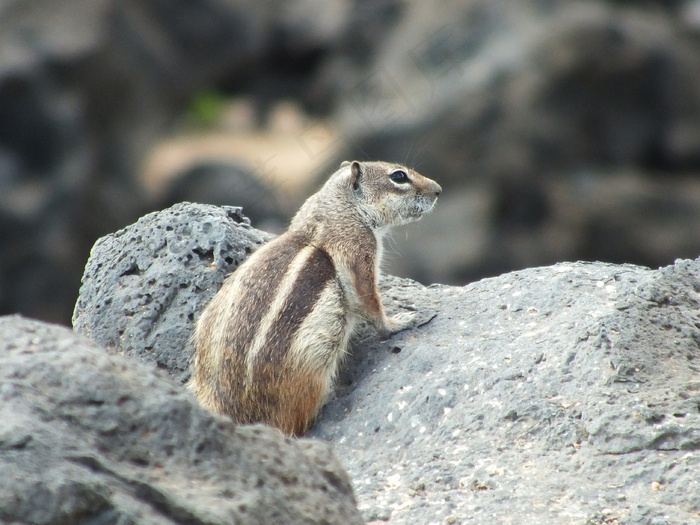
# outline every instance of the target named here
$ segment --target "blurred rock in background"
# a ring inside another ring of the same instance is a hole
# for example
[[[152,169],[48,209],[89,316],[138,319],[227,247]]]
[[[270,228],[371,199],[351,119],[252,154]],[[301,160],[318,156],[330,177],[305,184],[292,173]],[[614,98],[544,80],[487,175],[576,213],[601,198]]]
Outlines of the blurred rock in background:
[[[96,238],[123,226],[149,209],[149,204],[140,183],[138,166],[157,138],[172,129],[173,122],[195,92],[237,71],[240,75],[262,55],[264,13],[253,5],[219,1],[177,2],[149,1],[145,2],[91,1],[11,0],[0,5],[0,229],[2,251],[0,255],[0,311],[5,313],[18,311],[34,317],[68,323],[85,258]]]
[[[480,0],[470,2],[410,3],[392,32],[384,39],[371,63],[349,71],[345,83],[354,87],[341,100],[338,113],[344,136],[349,137],[346,156],[362,155],[409,163],[441,182],[446,189],[433,217],[408,233],[409,241],[397,237],[398,251],[420,269],[421,280],[460,282],[524,267],[577,259],[629,262],[652,266],[670,263],[679,256],[696,256],[700,247],[700,89],[700,58],[697,20],[689,19],[690,2],[674,2],[664,10],[649,3],[597,2],[516,2]]]
[[[300,0],[257,2],[251,0],[143,1],[8,0],[0,5],[0,313],[19,313],[68,324],[90,247],[96,239],[178,199],[242,205],[257,226],[279,227],[327,173],[345,159],[381,159],[409,164],[442,184],[445,191],[432,217],[395,235],[391,247],[400,253],[389,270],[427,282],[461,283],[513,269],[567,260],[590,259],[658,266],[700,254],[700,10],[698,0],[658,2],[498,0],[404,2],[397,0]],[[249,101],[248,115],[229,111],[228,96]],[[188,139],[202,145],[178,156],[173,149],[174,140],[184,148]],[[283,105],[298,107],[297,114],[278,111]]]

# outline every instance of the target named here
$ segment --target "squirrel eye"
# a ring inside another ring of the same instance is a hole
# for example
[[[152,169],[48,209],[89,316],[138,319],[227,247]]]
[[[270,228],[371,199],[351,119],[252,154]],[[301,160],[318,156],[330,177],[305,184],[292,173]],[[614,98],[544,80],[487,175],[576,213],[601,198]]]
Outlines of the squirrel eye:
[[[390,173],[389,178],[394,182],[400,184],[408,183],[410,180],[407,173],[403,170],[398,169]]]

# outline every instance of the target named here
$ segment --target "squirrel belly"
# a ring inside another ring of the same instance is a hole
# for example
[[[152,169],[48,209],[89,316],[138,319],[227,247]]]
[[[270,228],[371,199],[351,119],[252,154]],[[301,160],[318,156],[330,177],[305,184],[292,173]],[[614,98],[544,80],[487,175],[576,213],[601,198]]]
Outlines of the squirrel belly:
[[[192,378],[188,386],[203,407],[227,415],[239,423],[265,422],[289,435],[301,435],[308,429],[331,389],[340,363],[347,350],[350,338],[361,321],[369,322],[382,337],[411,326],[411,319],[393,319],[386,316],[377,290],[382,235],[389,227],[415,220],[431,210],[441,190],[438,184],[404,167],[380,162],[364,163],[343,163],[318,193],[310,197],[294,217],[288,231],[256,251],[228,278],[200,316],[193,335],[195,349]]]

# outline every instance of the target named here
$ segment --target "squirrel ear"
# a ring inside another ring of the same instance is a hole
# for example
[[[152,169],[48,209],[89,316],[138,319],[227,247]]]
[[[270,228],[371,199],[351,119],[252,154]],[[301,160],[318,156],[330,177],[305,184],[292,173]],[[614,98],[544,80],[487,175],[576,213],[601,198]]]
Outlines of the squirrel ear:
[[[357,192],[361,192],[360,185],[360,180],[362,176],[362,171],[361,164],[354,160],[351,164],[351,178],[353,186],[353,190],[357,193]]]
[[[340,166],[341,168],[347,166],[351,164],[351,162],[346,160],[346,161],[341,162]]]

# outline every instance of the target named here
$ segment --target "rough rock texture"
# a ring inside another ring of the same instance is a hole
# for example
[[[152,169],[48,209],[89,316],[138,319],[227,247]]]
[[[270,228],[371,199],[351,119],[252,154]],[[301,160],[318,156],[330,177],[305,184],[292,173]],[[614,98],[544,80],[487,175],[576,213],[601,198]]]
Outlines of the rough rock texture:
[[[459,288],[436,285],[426,288],[409,281],[393,280],[384,295],[435,316],[428,324],[382,343],[367,338],[355,344],[351,384],[339,389],[337,398],[325,407],[311,435],[331,442],[353,479],[360,507],[368,521],[414,524],[468,523],[557,524],[699,524],[700,518],[700,260],[684,260],[658,271],[631,265],[571,263],[514,272]]]
[[[239,208],[180,203],[164,211],[148,214],[132,225],[98,240],[86,265],[79,297],[75,307],[73,322],[74,328],[110,351],[141,358],[169,371],[175,378],[184,383],[189,376],[189,360],[191,352],[188,343],[195,317],[218,289],[226,276],[255,248],[270,238],[269,234],[253,229]]]
[[[237,427],[228,419],[206,412],[167,379],[140,364],[117,356],[111,356],[88,340],[64,328],[11,315],[0,320],[0,522],[33,524],[144,523],[160,524],[361,523],[348,478],[329,447],[318,442],[285,439],[279,432],[261,426]]]
[[[596,263],[569,263],[514,272],[461,287],[434,285],[427,288],[406,280],[387,278],[382,293],[390,312],[413,307],[421,314],[421,326],[381,343],[369,333],[358,338],[339,381],[336,398],[325,407],[310,435],[330,442],[349,471],[365,518],[372,523],[439,524],[618,524],[671,525],[700,523],[700,259],[678,261],[675,265],[655,270],[637,266]],[[164,281],[187,282],[202,267],[158,270],[165,258],[151,261],[151,272]],[[112,288],[144,294],[142,283],[115,274]],[[121,236],[124,256],[139,250],[144,238],[135,235]],[[149,312],[131,308],[129,323],[158,324]],[[172,301],[165,311],[172,318],[187,318],[190,306]],[[103,319],[117,323],[123,312],[104,302]],[[233,247],[246,229],[231,228],[225,241]],[[87,271],[80,300],[91,297],[91,274]],[[167,363],[182,362],[182,347],[163,351],[176,353]],[[188,222],[195,230],[201,207],[195,207]],[[105,258],[97,244],[90,265]],[[180,367],[168,370],[176,379],[184,376]],[[152,359],[149,353],[135,353],[142,360]]]

